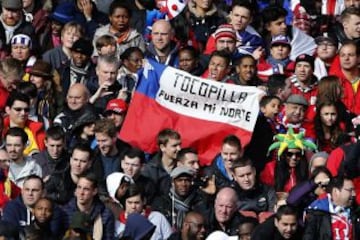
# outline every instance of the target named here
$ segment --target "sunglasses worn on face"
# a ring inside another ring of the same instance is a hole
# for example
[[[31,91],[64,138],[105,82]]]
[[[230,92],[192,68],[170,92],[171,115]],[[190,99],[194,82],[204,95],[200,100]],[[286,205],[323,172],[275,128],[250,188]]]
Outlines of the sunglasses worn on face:
[[[291,158],[295,155],[296,158],[300,158],[302,155],[302,153],[300,152],[294,152],[296,153],[290,152],[286,152],[286,156],[289,158]]]
[[[26,112],[30,112],[28,111],[31,109],[27,108],[14,107],[13,109],[18,112],[22,111],[22,110]]]

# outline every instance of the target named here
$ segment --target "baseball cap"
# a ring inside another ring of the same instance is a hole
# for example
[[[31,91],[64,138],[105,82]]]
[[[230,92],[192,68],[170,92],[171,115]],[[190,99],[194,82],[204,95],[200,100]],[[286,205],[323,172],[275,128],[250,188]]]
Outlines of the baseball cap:
[[[287,46],[291,47],[290,40],[287,36],[283,35],[277,35],[272,38],[271,45],[272,46],[277,44],[278,45],[289,45]]]
[[[192,177],[194,176],[194,172],[191,168],[183,166],[179,166],[172,170],[171,174],[170,172],[170,177],[173,179],[175,179],[181,176],[182,175],[187,175]]]
[[[324,42],[329,42],[335,46],[336,47],[338,47],[338,40],[336,38],[324,35],[323,36],[319,36],[315,38],[315,41],[317,45],[318,45]]]
[[[127,111],[128,107],[127,103],[124,100],[120,99],[113,99],[108,102],[108,103],[105,110],[105,114],[109,112],[114,112],[119,114],[123,113]]]
[[[306,54],[302,54],[298,56],[295,61],[295,65],[299,62],[305,62],[309,63],[313,70],[314,70],[314,64],[315,58],[313,56]]]

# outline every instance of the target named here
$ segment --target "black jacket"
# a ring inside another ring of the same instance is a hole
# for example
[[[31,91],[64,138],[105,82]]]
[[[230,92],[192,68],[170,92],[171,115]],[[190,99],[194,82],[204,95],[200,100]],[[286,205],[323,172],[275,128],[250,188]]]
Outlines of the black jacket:
[[[276,198],[276,194],[274,188],[263,184],[257,184],[253,189],[246,191],[242,190],[237,183],[233,183],[232,187],[234,188],[238,195],[239,201],[239,210],[249,211],[253,211],[258,214],[261,212],[272,211],[275,204]]]
[[[69,167],[64,170],[64,171],[53,174],[45,184],[46,196],[58,204],[63,205],[68,203],[74,195],[74,192],[76,188],[76,183],[74,183],[71,177],[70,172],[70,167]]]
[[[282,240],[286,239],[282,237],[280,233],[276,227],[274,223],[275,219],[275,216],[273,215],[266,220],[255,228],[252,234],[251,239],[254,240],[262,240],[266,239],[277,240]],[[301,240],[302,238],[302,233],[303,233],[302,229],[299,225],[298,228],[295,234],[288,240]],[[331,238],[327,239],[330,240],[330,239]]]
[[[161,196],[159,195],[168,194],[171,186],[171,181],[170,174],[163,168],[161,160],[162,156],[161,152],[155,154],[153,158],[145,165],[143,170],[142,175],[151,179],[154,183],[156,187],[156,195]]]

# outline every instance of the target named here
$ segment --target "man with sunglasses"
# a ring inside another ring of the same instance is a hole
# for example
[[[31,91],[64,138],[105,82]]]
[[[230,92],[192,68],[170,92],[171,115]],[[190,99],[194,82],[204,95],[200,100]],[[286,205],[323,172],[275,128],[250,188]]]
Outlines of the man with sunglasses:
[[[9,97],[7,101],[5,110],[8,116],[4,118],[4,124],[3,135],[7,132],[9,128],[16,127],[23,129],[27,135],[28,139],[24,144],[25,147],[24,152],[24,156],[29,156],[45,149],[45,143],[44,145],[45,136],[45,132],[42,123],[29,120],[29,110],[30,100],[28,96],[24,94],[17,92],[12,92]]]
[[[355,201],[355,192],[354,185],[351,179],[339,176],[331,180],[327,190],[328,194],[327,197],[316,200],[310,205],[306,212],[307,212],[305,226],[305,230],[303,238],[305,240],[314,239],[318,240],[325,239],[359,239],[356,233],[359,233],[357,224],[359,220],[359,217],[352,207]]]

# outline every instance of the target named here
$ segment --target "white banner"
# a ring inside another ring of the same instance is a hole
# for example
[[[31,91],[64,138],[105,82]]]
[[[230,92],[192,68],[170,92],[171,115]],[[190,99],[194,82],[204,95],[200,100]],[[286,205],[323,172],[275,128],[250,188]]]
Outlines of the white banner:
[[[214,81],[200,78],[183,71],[167,66],[160,76],[160,87],[156,95],[156,101],[165,108],[183,115],[200,119],[205,120],[226,123],[249,131],[253,131],[259,111],[259,95],[263,92],[255,87],[248,87]]]

